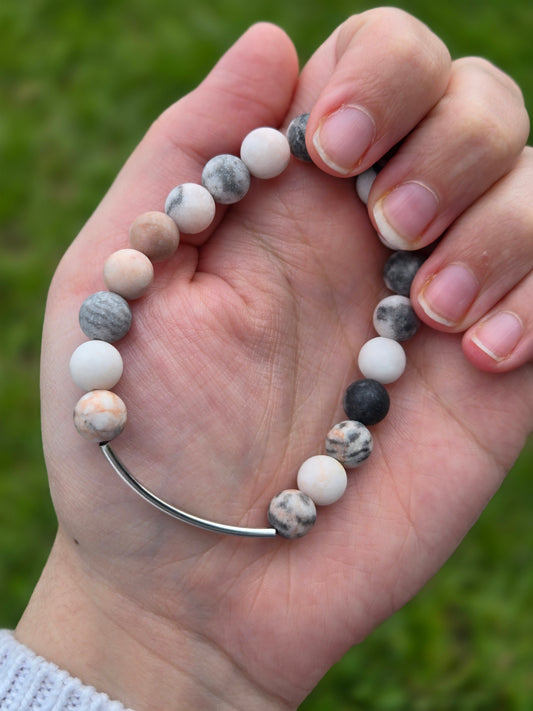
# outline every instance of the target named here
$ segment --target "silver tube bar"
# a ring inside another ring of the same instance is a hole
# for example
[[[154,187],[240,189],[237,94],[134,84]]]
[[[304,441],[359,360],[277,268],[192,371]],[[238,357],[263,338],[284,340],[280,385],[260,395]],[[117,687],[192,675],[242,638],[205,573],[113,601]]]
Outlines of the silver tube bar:
[[[277,535],[276,528],[253,528],[232,526],[215,522],[195,516],[177,508],[152,493],[131,474],[119,459],[108,443],[104,442],[99,444],[100,449],[108,462],[114,470],[135,492],[149,503],[163,512],[183,522],[212,532],[246,537],[265,538],[273,538]]]

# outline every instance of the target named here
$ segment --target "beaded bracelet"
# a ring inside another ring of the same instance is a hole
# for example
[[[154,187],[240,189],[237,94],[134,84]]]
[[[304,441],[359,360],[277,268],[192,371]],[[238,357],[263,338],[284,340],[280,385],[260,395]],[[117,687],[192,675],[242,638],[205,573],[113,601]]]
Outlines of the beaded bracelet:
[[[358,366],[363,378],[351,383],[344,394],[343,406],[348,419],[333,426],[326,436],[325,453],[309,457],[297,472],[297,488],[284,490],[272,498],[266,517],[272,528],[237,527],[207,520],[183,511],[155,495],[131,474],[110,447],[109,442],[121,433],[126,423],[126,406],[112,390],[122,376],[123,364],[120,353],[112,344],[124,337],[130,329],[132,314],[128,301],[140,298],[151,284],[154,276],[153,262],[170,258],[178,248],[180,232],[194,234],[207,229],[214,219],[216,203],[230,205],[242,199],[249,189],[251,177],[266,179],[280,175],[288,165],[291,154],[302,161],[311,161],[305,145],[305,131],[309,114],[302,114],[291,122],[286,136],[273,128],[261,127],[248,134],[241,145],[240,158],[227,154],[214,157],[203,168],[201,184],[185,183],[174,188],[167,197],[164,212],[155,211],[142,214],[132,223],[129,233],[130,247],[114,252],[105,262],[103,276],[107,291],[95,292],[83,302],[79,314],[80,327],[89,340],[77,347],[70,360],[70,372],[75,384],[86,391],[74,409],[74,426],[85,439],[98,443],[105,458],[117,474],[141,497],[165,513],[184,522],[213,532],[252,537],[272,538],[279,535],[285,538],[297,538],[306,534],[316,522],[316,506],[331,505],[343,495],[347,486],[347,469],[358,467],[371,455],[373,439],[368,427],[382,420],[389,410],[390,400],[384,385],[398,379],[405,369],[406,357],[401,343],[416,334],[419,323],[409,300],[410,284],[423,260],[419,253],[395,252],[386,262],[383,273],[386,286],[395,293],[380,301],[373,314],[373,323],[378,336],[363,344],[358,357]],[[357,194],[365,204],[378,170],[376,166],[355,178]]]

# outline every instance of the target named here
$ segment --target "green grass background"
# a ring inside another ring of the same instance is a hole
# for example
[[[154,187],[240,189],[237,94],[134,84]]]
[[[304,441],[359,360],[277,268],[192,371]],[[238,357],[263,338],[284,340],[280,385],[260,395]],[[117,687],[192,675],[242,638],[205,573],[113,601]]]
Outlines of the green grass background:
[[[56,528],[42,458],[39,425],[38,368],[41,327],[48,284],[60,256],[99,201],[126,157],[161,110],[195,85],[226,48],[254,21],[265,19],[281,24],[294,39],[302,60],[345,18],[372,5],[344,0],[196,0],[191,3],[166,0],[0,0],[0,626],[15,626],[45,559]],[[408,711],[533,709],[533,525],[533,447],[527,447],[503,487],[452,559],[414,600],[336,665],[304,704],[302,709]],[[454,57],[472,53],[486,56],[510,73],[522,86],[530,112],[533,104],[533,3],[519,0],[426,2],[406,1],[398,5],[423,19],[446,41]]]

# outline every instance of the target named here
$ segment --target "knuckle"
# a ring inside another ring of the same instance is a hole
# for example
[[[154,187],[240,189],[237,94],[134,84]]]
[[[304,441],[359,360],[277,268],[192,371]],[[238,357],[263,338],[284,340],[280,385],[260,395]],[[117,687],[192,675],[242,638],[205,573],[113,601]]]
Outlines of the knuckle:
[[[351,16],[341,26],[337,45],[341,48],[340,54],[360,33],[372,33],[378,37],[382,45],[387,48],[387,56],[391,58],[391,65],[407,70],[412,67],[422,70],[421,75],[430,78],[441,72],[451,64],[451,59],[446,45],[422,22],[402,9],[394,7],[379,7]]]
[[[459,59],[454,62],[454,69],[472,74],[475,81],[481,81],[485,83],[490,83],[491,86],[505,89],[516,102],[523,105],[524,99],[522,92],[518,84],[506,73],[486,58],[475,56],[470,56]]]
[[[459,74],[455,73],[455,87],[451,94],[453,109],[454,123],[466,144],[474,146],[497,160],[514,158],[526,143],[529,130],[529,118],[523,102],[508,102],[508,91],[514,91],[512,80],[506,81],[507,76],[497,70],[504,81],[497,77],[498,84],[494,83],[494,74],[491,70],[487,72],[485,67],[492,68],[490,63],[476,58],[460,64]],[[472,72],[473,64],[476,68]]]

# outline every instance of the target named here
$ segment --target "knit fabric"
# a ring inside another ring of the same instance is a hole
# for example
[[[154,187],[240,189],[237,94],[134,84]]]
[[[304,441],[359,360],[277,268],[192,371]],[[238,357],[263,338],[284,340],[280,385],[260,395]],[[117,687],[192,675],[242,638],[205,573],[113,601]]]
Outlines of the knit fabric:
[[[108,696],[83,683],[55,665],[38,656],[15,639],[12,632],[0,629],[0,711],[129,711],[119,702],[110,700]]]

